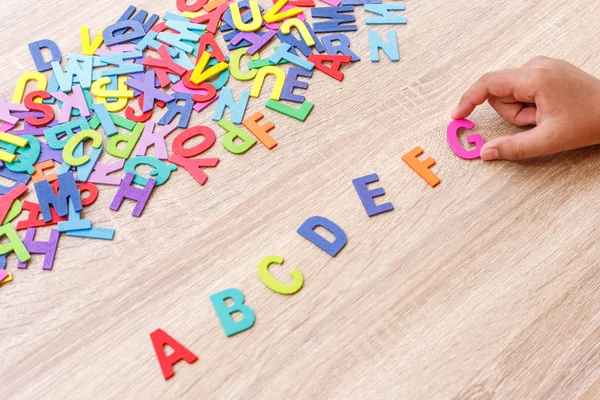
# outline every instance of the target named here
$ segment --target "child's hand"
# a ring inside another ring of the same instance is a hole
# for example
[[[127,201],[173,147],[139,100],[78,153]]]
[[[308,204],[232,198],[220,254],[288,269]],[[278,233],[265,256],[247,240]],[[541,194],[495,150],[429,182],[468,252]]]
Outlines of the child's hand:
[[[513,135],[492,139],[482,147],[481,156],[482,160],[493,160],[497,159],[516,160],[545,155],[600,143],[600,81],[576,67],[564,61],[542,57],[535,57],[520,68],[504,70],[485,74],[463,95],[458,106],[452,113],[453,119],[463,119],[470,115],[476,106],[483,104],[486,100],[504,119],[516,126],[538,125],[530,130]]]

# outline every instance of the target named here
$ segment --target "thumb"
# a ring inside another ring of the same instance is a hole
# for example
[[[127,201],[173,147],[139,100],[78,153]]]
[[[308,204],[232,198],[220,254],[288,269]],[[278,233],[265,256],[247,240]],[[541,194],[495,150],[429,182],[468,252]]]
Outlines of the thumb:
[[[533,129],[515,134],[511,136],[505,136],[491,140],[482,147],[481,154],[481,158],[486,161],[493,160],[519,160],[551,154],[562,151],[560,138],[556,135],[547,127],[542,125],[538,125]]]

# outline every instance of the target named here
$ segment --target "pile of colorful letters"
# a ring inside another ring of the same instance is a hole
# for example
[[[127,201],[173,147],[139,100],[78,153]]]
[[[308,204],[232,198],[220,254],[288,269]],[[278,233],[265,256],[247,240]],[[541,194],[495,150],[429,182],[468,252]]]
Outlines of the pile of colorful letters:
[[[272,8],[264,9],[254,0],[198,0],[189,4],[184,0],[177,0],[178,13],[167,13],[161,18],[130,6],[121,17],[91,38],[88,27],[81,27],[81,53],[63,55],[55,42],[47,39],[28,44],[37,71],[25,73],[18,80],[10,103],[0,96],[0,175],[15,184],[0,187],[0,238],[0,286],[14,278],[6,266],[6,257],[11,251],[17,255],[19,268],[26,268],[32,254],[44,255],[43,269],[52,270],[61,233],[74,237],[113,240],[114,228],[95,226],[90,218],[82,218],[79,213],[98,198],[98,185],[119,185],[109,209],[117,211],[124,198],[137,201],[132,214],[139,218],[154,188],[166,183],[173,171],[183,167],[202,186],[208,179],[205,169],[218,166],[219,158],[196,158],[216,143],[215,131],[208,126],[188,126],[192,112],[200,113],[213,103],[217,104],[211,118],[226,132],[221,141],[225,150],[235,154],[245,153],[258,141],[271,150],[278,144],[269,133],[275,126],[270,121],[259,123],[264,117],[261,111],[247,117],[245,113],[250,97],[259,98],[264,80],[272,74],[276,82],[265,107],[300,121],[306,119],[314,105],[294,91],[308,88],[308,83],[298,78],[311,78],[315,69],[341,82],[344,76],[341,67],[360,59],[350,48],[350,40],[343,32],[358,30],[353,8],[362,7],[374,16],[366,19],[366,24],[406,24],[402,4],[382,4],[381,0],[275,0]],[[375,31],[368,31],[371,61],[379,61],[379,49],[393,61],[399,60],[396,30],[389,30],[385,40]],[[226,85],[230,77],[240,81],[252,81],[251,90],[243,90],[237,101]],[[49,241],[35,240],[37,228],[51,227]],[[179,128],[183,129],[174,139],[169,153],[164,139]],[[135,170],[140,164],[152,167],[149,179]],[[37,202],[18,199],[31,189],[36,192]],[[157,122],[150,121],[156,106],[166,110]],[[228,49],[222,49],[214,38],[221,31]],[[185,142],[196,137],[204,138],[200,144],[186,148]],[[275,40],[281,41],[270,54],[265,54],[266,45]],[[35,90],[25,93],[29,82],[38,84]],[[224,118],[225,108],[229,108],[230,120]],[[154,147],[154,156],[147,156],[149,147]],[[242,67],[243,57],[248,57],[247,65]],[[16,232],[25,230],[23,240]],[[314,23],[306,22],[308,12]]]

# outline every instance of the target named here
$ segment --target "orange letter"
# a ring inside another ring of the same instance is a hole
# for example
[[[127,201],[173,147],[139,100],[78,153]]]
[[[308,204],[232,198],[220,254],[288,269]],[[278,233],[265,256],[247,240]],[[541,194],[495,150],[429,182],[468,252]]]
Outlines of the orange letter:
[[[243,120],[242,123],[247,129],[255,135],[257,139],[261,142],[270,150],[277,146],[277,141],[270,136],[268,132],[274,128],[275,126],[271,121],[267,121],[264,125],[259,125],[258,122],[265,117],[261,112],[257,112],[249,117]]]
[[[418,174],[432,187],[436,186],[440,183],[440,179],[433,173],[428,169],[434,165],[435,165],[435,161],[431,156],[422,162],[416,158],[423,153],[423,149],[418,146],[402,156],[402,160],[406,163]]]

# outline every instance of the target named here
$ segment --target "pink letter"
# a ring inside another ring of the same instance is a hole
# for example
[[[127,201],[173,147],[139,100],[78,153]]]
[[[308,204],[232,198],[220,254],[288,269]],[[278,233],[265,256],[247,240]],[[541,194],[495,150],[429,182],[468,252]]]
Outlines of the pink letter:
[[[484,146],[484,142],[480,134],[476,134],[467,136],[467,142],[473,144],[477,147],[472,150],[467,150],[462,147],[458,138],[458,129],[464,128],[471,131],[475,125],[471,121],[464,119],[460,120],[455,120],[451,122],[447,129],[447,139],[450,147],[458,156],[464,159],[475,159],[480,157],[481,148]]]

